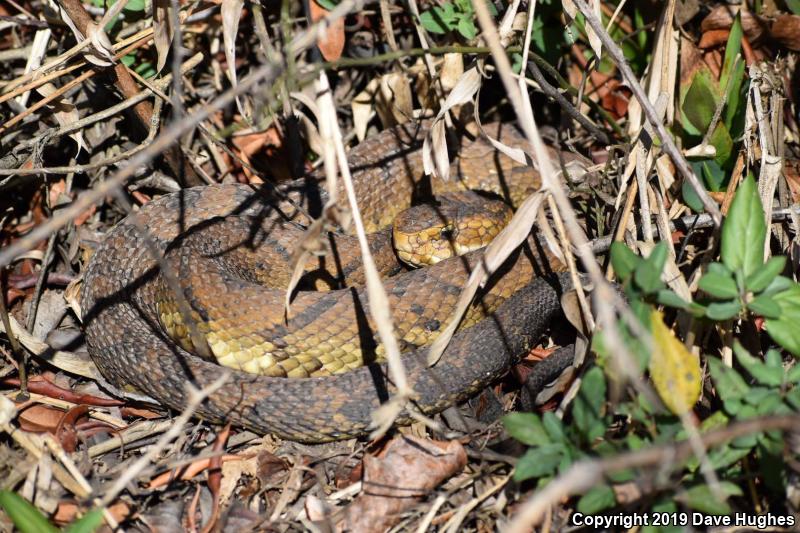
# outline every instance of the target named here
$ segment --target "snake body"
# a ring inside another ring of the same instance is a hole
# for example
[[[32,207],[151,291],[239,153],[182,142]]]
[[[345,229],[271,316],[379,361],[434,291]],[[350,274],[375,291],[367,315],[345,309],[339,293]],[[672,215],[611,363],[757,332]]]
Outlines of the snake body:
[[[85,272],[82,294],[83,317],[90,354],[103,375],[117,386],[131,386],[178,410],[187,404],[186,382],[206,387],[221,375],[221,367],[184,349],[165,334],[163,300],[171,288],[159,269],[166,263],[179,274],[179,282],[193,311],[215,324],[217,335],[209,344],[223,338],[257,338],[268,344],[280,361],[292,361],[281,370],[291,376],[317,373],[320,377],[289,379],[232,370],[230,378],[199,407],[198,414],[213,421],[228,421],[261,432],[301,441],[318,442],[362,435],[368,428],[372,411],[389,398],[393,390],[384,365],[375,362],[383,351],[371,322],[366,291],[356,288],[297,295],[287,323],[283,308],[283,291],[271,289],[256,294],[253,283],[266,266],[253,269],[249,252],[235,256],[262,231],[270,240],[273,228],[308,222],[327,200],[318,175],[282,185],[277,193],[265,194],[248,185],[216,185],[188,189],[153,200],[115,226],[95,253]],[[533,345],[559,309],[558,296],[568,283],[566,276],[550,276],[561,265],[532,238],[493,277],[466,318],[476,324],[459,331],[435,367],[425,365],[425,343],[442,329],[472,266],[480,259],[480,251],[445,260],[428,268],[397,274],[385,283],[409,378],[419,410],[432,414],[470,396],[504,373],[512,362]],[[486,142],[479,139],[466,146],[452,168],[457,184],[422,180],[421,132],[407,126],[388,129],[357,146],[349,156],[357,198],[367,227],[379,236],[373,241],[378,262],[392,262],[391,255],[381,251],[381,231],[397,213],[427,193],[462,188],[489,190],[514,204],[539,186],[536,172],[499,154]],[[215,264],[233,254],[233,265],[217,274],[173,251],[196,239],[202,244],[193,251]],[[329,355],[338,351],[346,356],[355,349],[363,354],[366,365],[337,375],[324,375],[342,369],[323,366]],[[509,126],[494,125],[491,132],[507,144],[521,146],[522,138]],[[335,269],[359,277],[348,261],[338,256]],[[278,262],[288,260],[287,242],[276,242]],[[232,231],[236,226],[256,228],[247,235]]]

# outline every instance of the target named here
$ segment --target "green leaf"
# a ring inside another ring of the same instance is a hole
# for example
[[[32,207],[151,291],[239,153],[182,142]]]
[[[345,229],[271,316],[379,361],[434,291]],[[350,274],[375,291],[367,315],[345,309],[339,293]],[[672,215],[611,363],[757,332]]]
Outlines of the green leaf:
[[[749,174],[737,191],[722,228],[721,245],[721,252],[722,262],[733,271],[740,270],[746,278],[756,272],[763,264],[764,244],[766,236],[766,226],[763,209],[755,181]]]
[[[420,21],[423,27],[429,32],[439,34],[446,34],[449,30],[448,24],[443,20],[439,14],[433,10],[428,10],[420,13]]]
[[[767,318],[780,318],[781,310],[780,308],[773,298],[767,295],[761,295],[748,302],[747,306],[749,310],[757,315]]]
[[[475,24],[471,18],[462,17],[457,24],[457,28],[460,34],[467,39],[470,40],[475,38],[477,34],[477,30]]]
[[[523,443],[530,446],[541,446],[551,443],[550,439],[539,417],[532,413],[515,413],[506,414],[503,418],[503,424],[505,428],[511,436]]]
[[[129,0],[125,7],[122,11],[136,12],[140,11],[144,11],[146,7],[146,0]]]
[[[708,358],[707,360],[712,378],[718,393],[723,401],[738,399],[745,397],[749,392],[750,388],[739,374],[733,369],[724,365],[719,359],[713,358]]]
[[[577,504],[577,510],[586,515],[591,515],[596,514],[603,510],[610,508],[616,505],[616,500],[614,492],[612,488],[606,485],[601,485],[592,488],[583,495],[579,500]]]
[[[738,448],[728,445],[723,446],[723,447],[710,450],[708,454],[709,461],[714,469],[719,469],[727,467],[736,463],[751,452],[749,448]]]
[[[58,531],[47,519],[40,511],[26,500],[14,492],[4,490],[0,492],[0,505],[9,517],[16,527],[22,533],[57,533]]]
[[[654,293],[663,288],[665,284],[661,280],[661,274],[668,255],[668,251],[666,243],[662,241],[657,244],[652,250],[649,256],[637,266],[634,272],[634,279],[636,283],[645,293],[649,294]]]
[[[673,291],[669,289],[661,289],[656,296],[656,300],[659,304],[670,307],[681,309],[689,309],[692,303],[686,301]]]
[[[795,364],[789,371],[787,375],[787,381],[791,383],[800,384],[800,364]]]
[[[610,255],[612,266],[621,281],[626,281],[632,274],[636,268],[643,260],[623,243],[615,240],[611,245],[610,251]]]
[[[774,340],[783,347],[796,356],[800,356],[800,321],[800,285],[793,282],[789,288],[773,295],[773,299],[781,309],[780,317],[766,320],[765,324],[767,331]]]
[[[562,420],[557,417],[552,411],[547,411],[541,416],[542,424],[551,442],[559,443],[567,443],[568,439],[564,429]]]
[[[684,98],[682,109],[690,123],[703,135],[710,124],[716,109],[717,99],[712,83],[706,70],[698,70],[694,76],[691,85]]]
[[[735,341],[733,348],[737,360],[742,367],[762,385],[774,387],[780,386],[783,382],[783,371],[782,367],[771,367],[750,354],[738,341]]]
[[[579,391],[573,405],[573,416],[575,423],[578,428],[587,438],[590,441],[602,435],[591,435],[594,424],[601,418],[601,413],[606,397],[606,383],[602,370],[598,367],[594,365],[585,375]]]
[[[789,8],[792,12],[792,13],[796,15],[800,15],[800,0],[785,0],[785,3],[788,9]]]
[[[724,501],[718,500],[708,486],[704,484],[691,487],[686,493],[686,502],[689,507],[707,514],[716,515],[729,515],[731,512],[730,506]],[[730,482],[724,481],[719,482],[719,488],[723,496],[727,497],[734,496],[742,496],[742,491],[738,486]]]
[[[103,513],[102,509],[95,509],[85,514],[83,517],[70,524],[63,533],[92,533],[98,529],[103,522]]]
[[[698,213],[703,212],[704,208],[702,201],[691,185],[687,180],[683,180],[681,187],[681,194],[684,201],[694,212]],[[696,175],[701,173],[695,171]]]
[[[762,293],[762,294],[771,296],[775,296],[776,294],[781,293],[789,289],[795,285],[795,282],[790,279],[784,276],[779,275],[772,281]]]
[[[746,278],[745,284],[745,288],[749,291],[756,293],[760,292],[766,289],[780,273],[783,270],[786,263],[786,256],[776,256],[770,258],[762,267],[754,272]]]
[[[720,275],[729,277],[733,276],[733,272],[729,269],[722,263],[718,262],[710,262],[707,268],[708,272],[714,273]]]
[[[547,444],[549,445],[529,449],[519,460],[515,468],[514,477],[515,481],[523,481],[528,479],[537,478],[554,474],[561,461],[564,454],[564,448],[563,444]]]
[[[734,317],[740,312],[742,308],[739,301],[732,301],[728,302],[715,302],[708,305],[706,309],[706,316],[713,320],[721,321],[730,319]]]
[[[723,170],[718,161],[724,161],[730,156],[730,152],[732,148],[732,141],[726,132],[718,134],[716,129],[709,140],[711,145],[715,146],[716,155],[714,160],[705,160],[700,162],[700,166],[703,179],[706,185],[711,191],[718,192],[722,189],[727,178],[727,173]],[[720,157],[721,152],[725,157]]]
[[[709,138],[709,143],[715,148],[716,154],[713,161],[704,162],[704,174],[709,171],[710,175],[706,179],[719,189],[728,175],[720,167],[726,165],[730,159],[733,148],[733,141],[727,128],[723,122],[718,122],[714,130]],[[711,164],[718,165],[715,169]]]
[[[700,278],[698,285],[699,288],[714,298],[729,300],[739,296],[739,292],[734,279],[730,276],[726,276],[713,272],[708,272]]]
[[[737,13],[732,24],[726,45],[722,71],[720,75],[719,86],[724,90],[728,85],[728,81],[733,73],[736,60],[739,56],[741,51],[741,43],[743,35],[740,13]]]

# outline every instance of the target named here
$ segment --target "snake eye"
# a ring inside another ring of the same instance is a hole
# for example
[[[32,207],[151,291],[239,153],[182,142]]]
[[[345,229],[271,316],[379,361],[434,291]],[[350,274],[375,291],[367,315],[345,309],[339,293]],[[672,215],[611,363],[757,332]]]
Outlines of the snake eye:
[[[443,227],[440,231],[440,238],[446,240],[452,240],[452,239],[454,235],[454,228],[450,225]]]

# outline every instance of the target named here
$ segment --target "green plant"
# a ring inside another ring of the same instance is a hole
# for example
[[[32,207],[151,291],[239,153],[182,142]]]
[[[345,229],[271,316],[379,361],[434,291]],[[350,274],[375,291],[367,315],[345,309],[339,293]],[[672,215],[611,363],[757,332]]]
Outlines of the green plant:
[[[662,401],[673,414],[686,402],[699,422],[699,434],[729,426],[734,422],[800,412],[800,365],[786,365],[778,349],[769,349],[762,357],[751,353],[736,339],[732,345],[736,366],[726,366],[718,357],[705,357],[712,385],[709,407],[696,408],[700,372],[681,383],[679,377],[694,364],[690,353],[664,323],[655,306],[662,305],[707,322],[724,322],[734,318],[754,324],[757,316],[765,317],[765,328],[770,337],[789,352],[799,356],[800,285],[781,274],[787,260],[783,256],[763,261],[767,233],[764,212],[753,177],[743,179],[721,229],[720,262],[711,263],[698,284],[702,295],[691,302],[681,298],[662,282],[662,272],[669,255],[668,244],[661,242],[644,259],[619,242],[610,249],[611,262],[633,313],[634,322],[619,322],[622,341],[630,352],[639,357],[640,371],[648,370]],[[609,457],[655,445],[684,441],[689,437],[680,418],[652,405],[644,396],[633,395],[608,403],[609,382],[618,381],[604,334],[596,334],[593,347],[598,354],[597,364],[586,371],[578,393],[562,421],[553,414],[513,413],[503,419],[508,433],[530,447],[516,465],[515,479],[543,485],[581,459]],[[770,498],[778,508],[783,503],[788,479],[784,458],[785,440],[779,431],[762,431],[734,438],[706,451],[708,463],[716,472],[719,482],[712,490],[696,457],[671,467],[668,476],[654,485],[642,502],[647,511],[670,513],[686,508],[706,514],[731,514],[733,501],[744,496],[746,487],[755,477],[760,484],[759,496]],[[637,478],[637,472],[626,468],[607,476],[607,482],[584,493],[575,503],[576,511],[586,514],[604,511],[618,506],[618,488]],[[649,526],[642,531],[665,531],[669,529]],[[650,345],[642,337],[643,330],[651,335]],[[676,403],[672,397],[683,395],[683,400]],[[671,389],[659,382],[672,382]],[[751,335],[749,345],[758,345]]]
[[[471,0],[453,0],[420,13],[420,20],[424,28],[430,32],[440,34],[456,31],[466,39],[470,40],[477,36],[478,30],[474,20],[474,12]],[[487,6],[492,16],[498,15],[493,3],[487,2]]]
[[[711,158],[702,156],[692,163],[695,173],[701,176],[707,188],[713,191],[722,191],[727,184],[728,171],[733,167],[740,142],[735,140],[740,138],[743,132],[745,108],[745,98],[747,87],[744,62],[741,57],[741,43],[743,34],[740,17],[737,15],[731,28],[719,79],[715,79],[709,68],[703,65],[694,72],[690,82],[681,87],[681,120],[685,143],[690,146],[697,146],[707,136],[708,145],[714,148],[716,154]],[[689,206],[696,211],[702,210],[702,204],[694,191],[685,183],[682,190],[684,199]],[[722,109],[716,124],[713,118],[721,105]]]
[[[7,514],[18,530],[22,533],[57,533],[58,529],[54,527],[40,511],[26,500],[13,491],[0,491],[0,506]],[[103,518],[102,510],[96,509],[87,513],[82,517],[71,524],[65,529],[65,533],[92,533],[102,524]]]

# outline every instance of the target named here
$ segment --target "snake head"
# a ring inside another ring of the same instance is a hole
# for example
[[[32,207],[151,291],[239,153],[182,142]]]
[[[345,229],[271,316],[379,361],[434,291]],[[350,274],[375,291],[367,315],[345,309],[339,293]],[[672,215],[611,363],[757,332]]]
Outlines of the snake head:
[[[490,199],[469,191],[437,195],[437,203],[414,206],[400,213],[395,219],[392,230],[395,250],[400,260],[413,267],[420,267],[435,264],[445,259],[479,249],[485,246],[503,229],[510,219],[512,214],[510,208],[500,200]]]

